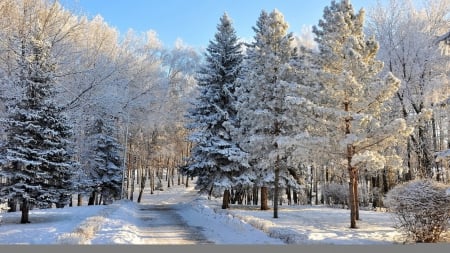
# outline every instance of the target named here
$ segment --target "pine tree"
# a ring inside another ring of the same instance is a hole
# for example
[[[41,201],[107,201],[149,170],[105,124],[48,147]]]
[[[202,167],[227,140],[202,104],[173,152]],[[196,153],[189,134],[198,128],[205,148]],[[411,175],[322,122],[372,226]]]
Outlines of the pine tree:
[[[43,39],[44,34],[39,28],[39,24],[36,24],[34,36],[30,38],[23,38],[20,42],[22,52],[17,63],[20,68],[15,84],[23,90],[24,94],[13,103],[9,105],[7,124],[7,133],[8,137],[4,149],[7,165],[2,168],[1,173],[7,180],[7,184],[1,190],[1,196],[22,202],[22,214],[21,223],[29,223],[28,215],[30,206],[47,207],[54,203],[61,207],[68,203],[72,188],[71,177],[74,164],[70,150],[70,144],[71,130],[64,115],[54,101],[56,84],[53,75],[56,66],[52,61],[52,57],[50,53],[51,45]]]
[[[96,118],[91,129],[88,133],[87,141],[87,154],[84,158],[88,161],[85,166],[85,172],[90,180],[93,196],[98,193],[100,193],[104,203],[108,203],[115,199],[120,198],[122,183],[122,178],[123,174],[121,152],[122,154],[122,147],[118,141],[114,136],[116,133],[113,120],[105,116]]]
[[[363,32],[364,14],[363,10],[355,14],[352,6],[348,0],[343,0],[339,2],[332,1],[331,5],[324,9],[323,19],[319,21],[319,27],[313,27],[319,49],[319,53],[315,57],[317,61],[317,70],[310,70],[322,88],[317,99],[312,98],[303,104],[303,108],[308,111],[309,116],[314,116],[314,125],[308,133],[317,137],[310,148],[322,149],[328,155],[335,154],[345,162],[349,178],[350,227],[355,229],[358,216],[358,193],[357,189],[358,175],[361,167],[374,168],[390,167],[395,168],[402,166],[402,162],[395,152],[395,147],[403,143],[412,130],[406,123],[404,119],[395,119],[389,122],[383,122],[383,113],[386,104],[393,96],[399,87],[400,81],[389,73],[383,81],[379,76],[384,64],[376,59],[378,44],[373,37],[366,39]]]
[[[191,122],[187,127],[195,131],[189,136],[194,145],[191,154],[191,161],[185,170],[189,175],[198,176],[197,187],[203,191],[224,190],[224,201],[223,208],[227,208],[231,189],[239,179],[241,183],[252,181],[241,173],[243,168],[248,167],[247,160],[247,155],[237,144],[232,133],[236,125],[236,110],[234,106],[235,100],[236,81],[241,71],[241,64],[243,57],[241,51],[241,43],[239,43],[230,19],[226,13],[221,18],[213,41],[210,41],[205,57],[206,61],[198,73],[197,79],[200,93],[194,105],[187,116]]]
[[[295,134],[296,117],[292,117],[296,111],[289,102],[291,97],[296,97],[292,62],[296,57],[296,50],[293,45],[293,35],[287,32],[288,26],[283,16],[277,9],[269,14],[263,10],[254,29],[255,33],[254,42],[250,44],[247,53],[245,74],[239,94],[241,104],[239,110],[240,127],[242,134],[241,146],[250,154],[253,168],[257,177],[256,183],[261,187],[261,209],[268,209],[266,196],[268,188],[273,185],[275,186],[274,201],[274,217],[277,219],[278,191],[280,175],[285,184],[296,184],[286,169],[290,154],[289,145],[286,145],[286,139]]]

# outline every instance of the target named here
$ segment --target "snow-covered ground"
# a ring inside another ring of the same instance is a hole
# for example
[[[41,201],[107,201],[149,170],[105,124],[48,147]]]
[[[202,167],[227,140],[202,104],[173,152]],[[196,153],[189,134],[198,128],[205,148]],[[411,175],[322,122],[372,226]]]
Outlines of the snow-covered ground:
[[[2,221],[0,225],[0,244],[191,244],[196,242],[182,235],[194,230],[167,229],[163,230],[151,225],[164,219],[176,219],[185,225],[183,229],[194,229],[201,234],[201,243],[226,244],[345,244],[393,244],[401,242],[400,234],[394,229],[391,217],[388,213],[368,211],[361,211],[360,229],[349,229],[349,214],[348,210],[318,206],[281,206],[278,219],[272,219],[272,211],[261,211],[254,208],[232,206],[230,210],[221,210],[220,199],[209,200],[204,196],[197,195],[193,187],[175,186],[163,191],[158,191],[151,195],[146,191],[141,204],[125,200],[119,201],[107,206],[94,206],[68,207],[61,209],[31,210],[30,215],[31,224],[19,224],[20,213],[2,213]],[[158,208],[163,206],[169,216],[164,218],[143,209],[147,207]]]

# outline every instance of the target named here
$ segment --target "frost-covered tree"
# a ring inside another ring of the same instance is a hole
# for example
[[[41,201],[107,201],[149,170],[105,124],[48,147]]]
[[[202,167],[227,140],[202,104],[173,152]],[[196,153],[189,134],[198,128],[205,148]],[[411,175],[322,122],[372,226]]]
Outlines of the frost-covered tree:
[[[246,181],[250,181],[247,175],[241,174],[247,166],[247,154],[241,150],[232,134],[232,129],[237,125],[235,102],[236,81],[240,74],[243,57],[240,44],[237,37],[230,18],[225,13],[221,18],[214,38],[206,49],[205,62],[198,73],[199,95],[188,115],[190,122],[187,127],[195,131],[189,136],[194,145],[191,152],[190,163],[185,169],[187,174],[198,177],[197,186],[200,190],[210,192],[215,189],[224,191],[222,208],[227,208],[230,200],[230,189],[237,184],[237,179],[241,180],[246,177]]]
[[[11,199],[16,199],[22,203],[22,214],[21,223],[29,223],[28,215],[30,206],[47,207],[53,203],[60,205],[67,204],[72,190],[71,177],[73,173],[73,166],[72,155],[70,151],[70,142],[71,130],[61,109],[55,102],[55,94],[56,85],[54,75],[56,65],[51,54],[51,44],[45,36],[45,26],[37,20],[34,24],[29,23],[28,29],[30,37],[16,37],[18,45],[17,65],[19,69],[14,80],[15,86],[20,88],[23,92],[19,97],[8,105],[8,116],[6,120],[7,128],[7,139],[4,149],[7,165],[2,168],[1,175],[7,178],[7,183],[0,191],[2,196]]]
[[[114,199],[120,198],[123,177],[122,160],[122,147],[115,136],[117,135],[117,131],[114,126],[114,119],[105,115],[94,119],[90,131],[87,132],[86,144],[87,148],[84,151],[88,153],[83,157],[88,161],[84,165],[84,170],[91,182],[90,186],[92,191],[91,198],[94,199],[97,193],[101,194],[104,203],[108,203]],[[84,188],[89,187],[86,184]]]
[[[296,109],[291,107],[289,100],[295,93],[295,87],[292,83],[294,77],[291,62],[296,57],[296,51],[293,45],[293,35],[287,32],[288,26],[283,16],[277,9],[269,13],[262,11],[254,29],[255,33],[254,40],[248,47],[244,75],[239,91],[239,97],[240,103],[238,112],[240,123],[241,140],[239,145],[250,154],[250,161],[252,168],[252,172],[256,177],[255,183],[261,187],[261,209],[267,210],[267,189],[275,185],[274,202],[274,216],[277,217],[278,189],[280,181],[285,185],[295,183],[287,169],[289,157],[289,146],[285,145],[285,140],[295,133],[296,123]]]
[[[330,6],[325,8],[323,16],[318,25],[313,27],[319,51],[316,57],[317,69],[311,71],[316,81],[322,88],[317,99],[304,98],[303,107],[314,123],[312,128],[308,129],[311,136],[317,136],[310,145],[312,149],[324,151],[328,156],[335,156],[344,161],[349,178],[350,227],[355,229],[358,216],[358,175],[361,167],[381,168],[385,167],[399,167],[403,163],[395,153],[395,146],[403,143],[404,139],[412,130],[402,118],[393,119],[389,122],[383,122],[383,113],[386,108],[385,104],[394,96],[401,82],[390,73],[382,80],[379,76],[384,64],[375,58],[378,50],[378,44],[373,37],[366,39],[363,31],[364,17],[364,10],[355,13],[349,0],[343,0],[338,2],[332,1]]]
[[[405,161],[408,168],[406,179],[439,177],[436,172],[436,165],[434,157],[434,151],[438,151],[446,148],[442,137],[447,135],[444,130],[449,126],[439,124],[439,114],[442,109],[448,106],[448,100],[450,96],[448,62],[449,58],[448,49],[444,43],[436,43],[441,39],[445,40],[445,36],[440,36],[447,34],[450,29],[450,25],[448,21],[448,14],[450,10],[450,1],[444,0],[416,1],[406,0],[391,0],[378,4],[369,14],[368,31],[375,35],[380,47],[378,58],[385,63],[387,71],[391,72],[401,80],[401,85],[396,94],[396,100],[392,107],[395,114],[400,115],[406,119],[423,113],[428,110],[433,110],[433,117],[422,121],[408,139],[408,144],[405,156]]]

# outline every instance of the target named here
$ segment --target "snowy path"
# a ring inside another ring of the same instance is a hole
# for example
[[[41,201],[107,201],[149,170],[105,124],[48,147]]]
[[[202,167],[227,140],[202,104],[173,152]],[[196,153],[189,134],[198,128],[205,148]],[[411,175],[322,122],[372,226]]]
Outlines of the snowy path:
[[[135,205],[132,212],[127,215],[123,215],[123,212],[119,212],[109,217],[109,221],[107,226],[103,226],[97,233],[96,237],[90,242],[93,244],[167,244],[173,245],[180,244],[207,244],[212,242],[208,241],[205,236],[201,233],[201,228],[197,227],[189,227],[186,223],[176,211],[173,205],[164,204],[162,205]]]
[[[103,219],[102,224],[89,243],[94,244],[144,244],[149,245],[153,244],[162,245],[193,244],[283,244],[282,240],[271,238],[265,233],[240,220],[225,213],[221,213],[203,205],[204,199],[191,187],[187,189],[183,186],[174,186],[164,191],[157,191],[153,195],[144,190],[144,199],[141,204],[129,201],[121,201],[116,204],[116,210]]]

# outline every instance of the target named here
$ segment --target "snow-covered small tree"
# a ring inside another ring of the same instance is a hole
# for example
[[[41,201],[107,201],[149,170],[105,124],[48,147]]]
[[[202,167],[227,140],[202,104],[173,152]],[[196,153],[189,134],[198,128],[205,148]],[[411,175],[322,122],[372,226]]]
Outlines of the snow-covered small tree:
[[[235,91],[236,81],[240,74],[242,58],[241,47],[230,19],[226,13],[221,18],[214,39],[210,42],[205,55],[205,63],[198,73],[199,95],[188,115],[190,122],[187,127],[194,131],[190,136],[190,140],[194,143],[189,164],[185,169],[186,174],[198,177],[197,186],[200,190],[210,192],[214,189],[219,189],[224,191],[222,208],[227,208],[230,196],[230,190],[236,183],[237,177],[241,180],[247,176],[242,174],[243,169],[247,167],[247,154],[241,150],[232,134],[232,129],[236,127]]]
[[[376,59],[378,44],[373,37],[366,39],[363,31],[364,19],[364,10],[355,13],[349,0],[343,0],[338,2],[332,1],[330,6],[324,9],[323,19],[319,21],[318,27],[313,27],[319,51],[315,57],[315,67],[311,69],[312,79],[322,88],[315,98],[304,97],[302,104],[306,114],[311,118],[312,126],[308,130],[309,135],[316,138],[310,138],[310,149],[322,152],[328,156],[334,156],[344,162],[349,178],[350,227],[355,229],[358,216],[358,179],[359,171],[362,166],[374,168],[397,167],[402,165],[395,153],[394,147],[402,143],[412,130],[402,118],[394,119],[389,122],[383,122],[383,112],[387,109],[386,104],[393,96],[400,86],[400,81],[390,73],[384,79],[379,77],[384,64]]]
[[[290,97],[295,96],[294,74],[291,62],[296,56],[296,51],[293,45],[293,36],[288,31],[288,25],[283,16],[277,9],[269,13],[262,11],[254,29],[255,33],[254,40],[248,47],[244,75],[239,90],[239,98],[240,102],[238,111],[241,137],[240,144],[249,154],[253,172],[257,177],[256,184],[261,187],[261,209],[267,210],[267,190],[274,185],[274,217],[278,217],[277,210],[278,187],[282,182],[283,185],[296,184],[291,175],[287,169],[290,161],[290,145],[285,145],[287,140],[296,134],[296,109],[291,107]]]
[[[91,189],[94,197],[97,193],[101,194],[104,203],[109,203],[111,200],[120,198],[122,183],[123,172],[122,165],[122,147],[115,136],[118,132],[114,127],[114,119],[105,115],[95,119],[90,129],[87,133],[86,148],[87,154],[83,157],[88,161],[83,165],[85,166],[84,170],[91,182]]]
[[[22,203],[22,214],[21,223],[29,223],[29,206],[47,207],[53,203],[59,205],[67,204],[72,190],[71,177],[73,173],[73,162],[70,147],[71,128],[67,123],[64,115],[55,103],[55,79],[53,75],[56,66],[50,53],[51,43],[46,40],[41,24],[37,22],[30,27],[31,38],[17,37],[20,55],[17,55],[19,70],[14,78],[15,85],[24,91],[19,97],[8,105],[8,116],[6,120],[7,139],[4,149],[7,164],[2,168],[1,173],[7,180],[7,184],[1,188],[1,195],[9,199],[16,199]]]
[[[384,202],[393,214],[397,223],[396,226],[406,235],[406,239],[416,242],[422,242],[429,243],[439,241],[441,234],[447,230],[450,222],[450,196],[448,193],[449,186],[432,180],[415,180],[397,186],[388,192]]]

